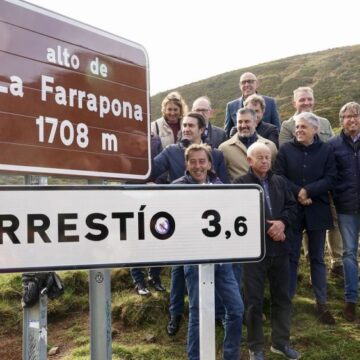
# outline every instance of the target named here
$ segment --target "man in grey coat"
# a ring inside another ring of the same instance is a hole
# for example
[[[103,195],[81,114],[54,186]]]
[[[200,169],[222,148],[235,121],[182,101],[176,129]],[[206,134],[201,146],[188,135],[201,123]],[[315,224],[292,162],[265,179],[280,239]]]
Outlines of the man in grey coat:
[[[309,87],[299,87],[293,91],[293,105],[296,111],[294,115],[287,120],[282,122],[279,137],[279,142],[280,146],[284,143],[291,141],[294,138],[295,124],[294,116],[300,113],[305,112],[313,112],[315,102],[313,90]],[[327,142],[334,134],[330,122],[325,118],[317,116],[320,122],[319,137],[323,142]]]

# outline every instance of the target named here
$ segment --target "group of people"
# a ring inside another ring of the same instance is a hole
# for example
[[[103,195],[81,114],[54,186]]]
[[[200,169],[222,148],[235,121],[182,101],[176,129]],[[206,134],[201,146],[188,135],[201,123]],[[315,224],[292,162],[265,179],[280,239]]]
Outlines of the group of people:
[[[271,312],[271,351],[282,355],[289,359],[299,359],[301,354],[289,345],[292,302],[296,292],[299,262],[302,244],[310,266],[311,282],[315,300],[315,310],[321,323],[332,325],[336,322],[327,303],[327,274],[324,256],[326,241],[331,259],[331,274],[344,277],[344,300],[343,317],[350,322],[355,321],[358,296],[358,248],[360,225],[360,104],[350,101],[339,110],[340,133],[335,135],[328,120],[314,114],[314,93],[310,87],[300,87],[294,90],[293,104],[296,114],[281,124],[275,99],[257,94],[259,82],[254,74],[247,72],[240,76],[241,97],[228,103],[226,107],[224,130],[210,122],[213,112],[210,100],[205,96],[195,99],[189,112],[184,100],[178,92],[169,93],[162,102],[162,117],[151,123],[152,141],[152,167],[150,181],[158,183],[181,184],[209,184],[228,183],[257,184],[262,187],[264,195],[266,239],[266,255],[261,262],[241,264],[218,264],[215,268],[215,317],[225,328],[223,352],[225,360],[239,360],[242,322],[247,325],[247,342],[251,360],[264,360],[264,337],[262,328],[265,281],[269,280]],[[189,296],[189,314],[187,352],[190,360],[199,360],[199,294],[197,265],[173,266],[171,271],[170,318],[167,328],[168,335],[175,335],[181,323],[186,288]],[[136,289],[141,296],[149,292],[142,269],[131,269]],[[158,291],[165,291],[160,280],[160,268],[150,268],[148,285]]]

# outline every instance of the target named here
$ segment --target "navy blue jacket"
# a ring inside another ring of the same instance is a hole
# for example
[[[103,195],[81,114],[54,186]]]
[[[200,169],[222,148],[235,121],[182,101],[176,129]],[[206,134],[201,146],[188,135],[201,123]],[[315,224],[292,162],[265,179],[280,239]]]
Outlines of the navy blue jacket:
[[[278,241],[273,241],[270,236],[266,234],[266,256],[281,256],[289,253],[290,249],[290,243],[292,234],[291,229],[291,225],[297,220],[297,206],[295,198],[289,189],[286,180],[281,176],[275,174],[270,171],[268,173],[268,178],[271,206],[272,204],[272,213],[271,215],[265,200],[265,220],[281,220],[285,225],[285,232],[286,238],[284,242]],[[257,184],[262,186],[260,179],[252,173],[251,168],[247,174],[236,179],[233,183],[244,184]],[[265,222],[265,231],[268,232],[269,224]]]
[[[337,212],[344,214],[356,214],[360,213],[360,140],[358,140],[354,143],[351,138],[342,131],[340,135],[332,138],[328,143],[332,149],[335,157],[335,161],[337,169],[337,176],[335,189],[333,191],[333,197]]]
[[[226,105],[224,130],[229,138],[230,132],[232,128],[237,126],[237,120],[236,116],[237,110],[244,107],[243,103],[244,101],[243,96],[237,99],[230,102]],[[275,125],[280,131],[281,124],[279,115],[276,103],[274,98],[267,96],[261,95],[264,99],[266,104],[265,111],[262,121]]]
[[[321,230],[328,229],[333,227],[332,217],[329,204],[329,197],[328,192],[334,187],[336,179],[336,167],[333,153],[329,145],[321,141],[317,135],[313,143],[308,146],[304,146],[295,139],[282,145],[279,150],[274,166],[274,172],[286,178],[288,182],[289,187],[296,199],[301,188],[306,188],[309,197],[312,199],[312,205],[304,206],[298,202],[298,225],[305,224],[305,228],[309,230]]]
[[[154,180],[164,173],[168,172],[170,182],[174,181],[184,175],[186,167],[185,162],[185,147],[180,143],[169,145],[158,155],[153,159],[150,180]],[[217,175],[224,184],[229,183],[229,179],[224,157],[221,151],[216,149],[212,149],[213,165],[213,169]]]
[[[173,181],[172,184],[197,184],[196,180],[195,182],[194,180],[188,171],[186,171],[185,175]],[[214,184],[222,184],[221,180],[217,177],[215,173],[210,173],[212,172],[208,173],[208,177],[209,183]]]

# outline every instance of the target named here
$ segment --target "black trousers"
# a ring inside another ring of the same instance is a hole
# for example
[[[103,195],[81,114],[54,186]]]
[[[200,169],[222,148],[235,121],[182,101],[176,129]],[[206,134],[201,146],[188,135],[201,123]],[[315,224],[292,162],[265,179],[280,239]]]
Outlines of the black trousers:
[[[289,256],[266,256],[265,259],[258,263],[254,263],[244,264],[244,277],[243,275],[246,312],[246,319],[249,349],[253,351],[263,351],[264,339],[262,321],[264,292],[266,277],[269,281],[271,301],[271,312],[272,346],[281,347],[289,344],[290,330],[292,307],[289,295]]]

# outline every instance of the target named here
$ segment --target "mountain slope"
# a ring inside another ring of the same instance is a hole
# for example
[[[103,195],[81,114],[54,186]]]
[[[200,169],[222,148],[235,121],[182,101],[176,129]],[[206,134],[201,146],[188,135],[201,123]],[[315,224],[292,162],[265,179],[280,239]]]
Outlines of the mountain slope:
[[[182,94],[189,106],[199,96],[206,95],[211,99],[215,113],[213,121],[216,125],[223,127],[226,102],[241,96],[238,84],[240,75],[246,71],[254,72],[260,81],[259,93],[275,97],[277,101],[282,121],[288,119],[294,112],[292,105],[292,91],[299,86],[309,86],[313,88],[316,102],[315,111],[318,115],[328,118],[334,128],[338,126],[338,114],[342,105],[349,101],[355,101],[360,102],[360,45],[332,49],[324,51],[295,56],[232,71],[174,89],[154,95],[151,99],[151,115],[152,120],[161,116],[161,102],[167,93],[173,90],[177,90]]]

